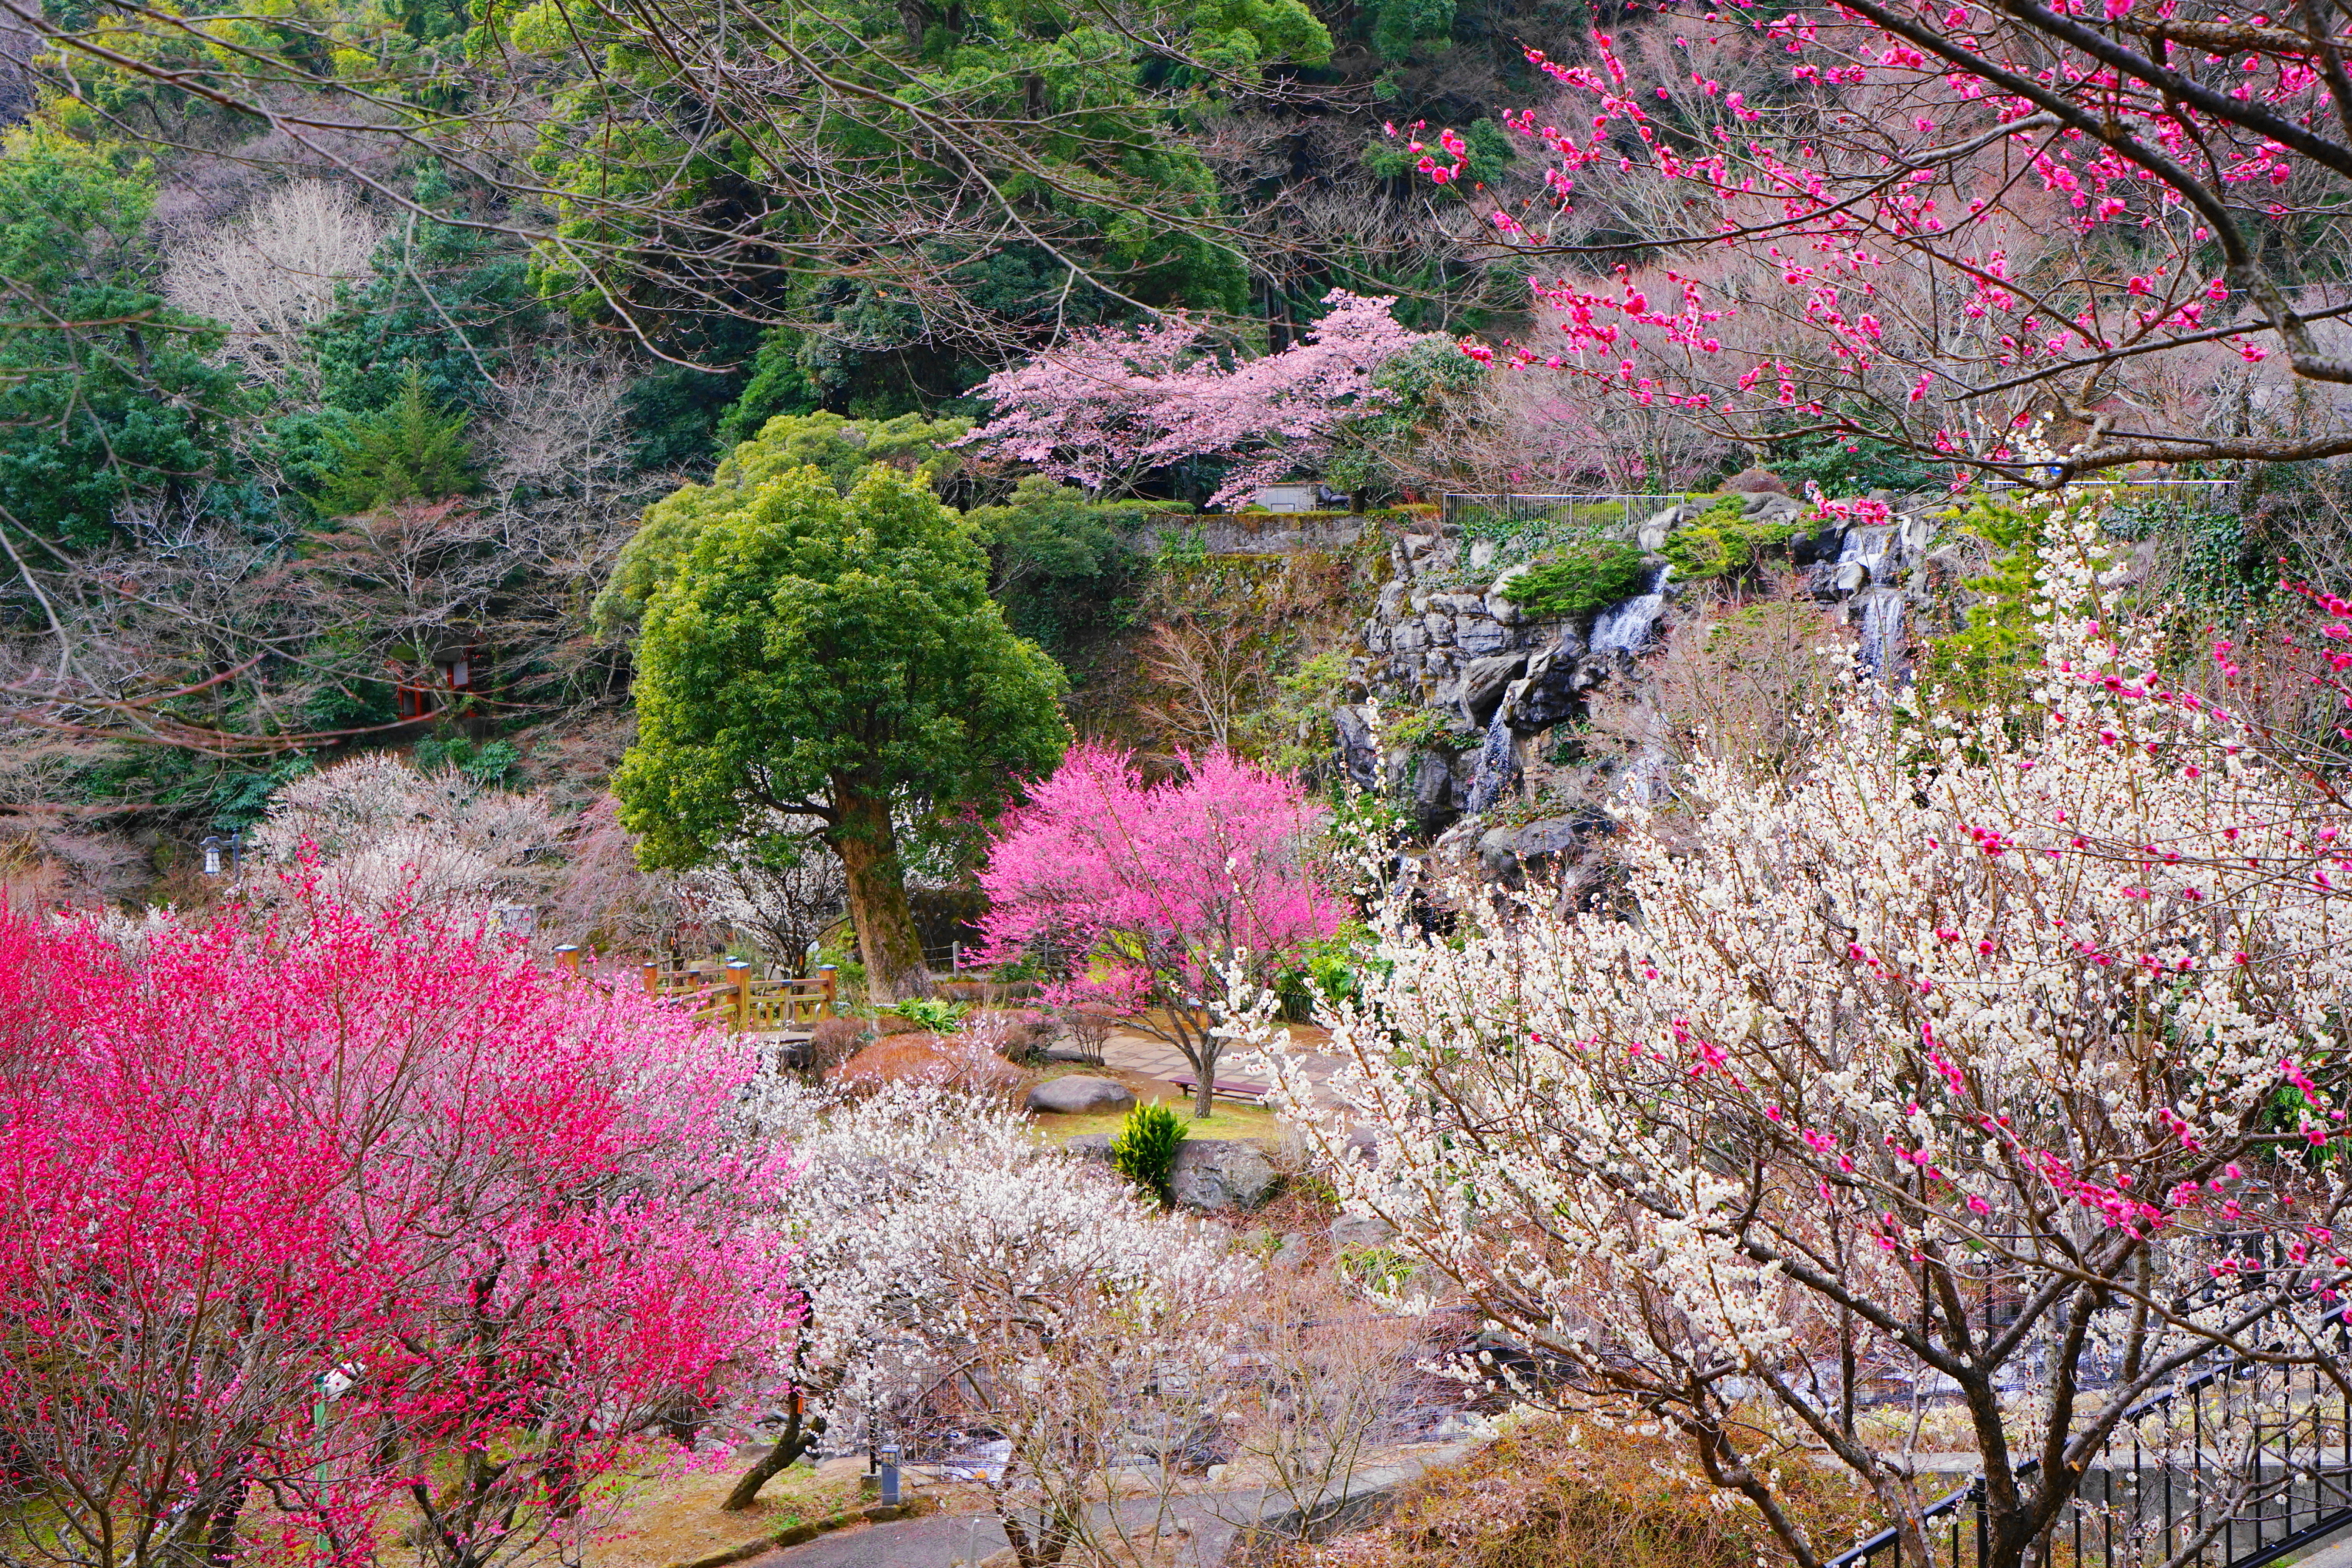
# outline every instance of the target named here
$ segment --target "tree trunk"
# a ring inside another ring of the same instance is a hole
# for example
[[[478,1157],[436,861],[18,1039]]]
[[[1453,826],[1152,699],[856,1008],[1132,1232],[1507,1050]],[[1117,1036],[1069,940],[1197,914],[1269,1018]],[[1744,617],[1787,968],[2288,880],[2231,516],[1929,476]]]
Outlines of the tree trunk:
[[[930,994],[930,984],[906,890],[887,797],[877,797],[836,777],[834,791],[837,820],[828,835],[845,867],[849,909],[866,973],[866,988],[870,1000],[886,1003]]]
[[[1211,1118],[1213,1107],[1215,1073],[1225,1040],[1213,1033],[1213,1019],[1203,1010],[1198,1014],[1178,1003],[1171,1002],[1167,1008],[1175,1044],[1195,1069],[1197,1083],[1195,1093],[1195,1120]]]
[[[750,1509],[763,1486],[813,1447],[823,1424],[804,1426],[800,1397],[795,1394],[785,1427],[776,1443],[750,1468],[721,1505],[723,1511],[742,1511]]]

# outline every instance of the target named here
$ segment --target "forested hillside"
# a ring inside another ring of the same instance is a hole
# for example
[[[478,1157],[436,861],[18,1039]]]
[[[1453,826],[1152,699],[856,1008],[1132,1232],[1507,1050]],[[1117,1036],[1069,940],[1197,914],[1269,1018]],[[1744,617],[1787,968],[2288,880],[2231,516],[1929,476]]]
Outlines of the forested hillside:
[[[1159,757],[1210,739],[1328,771],[1331,709],[1371,690],[1353,630],[1381,590],[1377,544],[1208,593],[1171,513],[1243,507],[1267,482],[1319,481],[1328,508],[1372,512],[1454,491],[1689,495],[1752,464],[1797,494],[1908,496],[2039,474],[2022,433],[2073,471],[2228,479],[2227,499],[2153,523],[2199,602],[2232,615],[2266,595],[2282,551],[2313,571],[2337,551],[2329,454],[2347,447],[2335,387],[2342,159],[2263,120],[2310,87],[2277,38],[2198,34],[2242,122],[2206,104],[2204,163],[2174,179],[2048,108],[1997,110],[1878,24],[1429,0],[784,7],[299,3],[253,16],[58,3],[13,24],[0,248],[12,319],[0,350],[0,534],[8,545],[1,780],[23,869],[93,898],[163,886],[198,837],[250,827],[289,780],[387,745],[487,784],[546,786],[560,815],[596,802],[631,735],[641,610],[700,535],[701,491],[815,461],[845,492],[873,460],[917,473],[977,531],[1008,624],[1076,676],[1068,712]],[[2011,46],[2089,47],[1991,16],[1949,33],[1990,75]]]

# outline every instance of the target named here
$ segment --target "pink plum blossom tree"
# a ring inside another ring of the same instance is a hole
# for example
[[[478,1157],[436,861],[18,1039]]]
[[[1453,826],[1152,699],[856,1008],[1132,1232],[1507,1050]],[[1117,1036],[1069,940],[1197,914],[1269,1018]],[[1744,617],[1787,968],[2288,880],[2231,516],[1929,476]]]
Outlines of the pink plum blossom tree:
[[[1611,908],[1565,911],[1538,898],[1484,904],[1457,943],[1390,929],[1360,997],[1329,1010],[1343,1107],[1317,1109],[1297,1056],[1275,1042],[1278,1084],[1329,1156],[1346,1201],[1396,1226],[1401,1245],[1523,1341],[1574,1367],[1562,1397],[1602,1418],[1658,1423],[1687,1440],[1692,1481],[1747,1499],[1807,1568],[1848,1544],[1808,1531],[1790,1504],[1799,1476],[1829,1464],[1871,1489],[1899,1531],[1901,1562],[1948,1563],[1925,1509],[1948,1489],[1924,1456],[1960,1448],[1974,1464],[1986,1568],[2048,1563],[2070,1519],[2116,1531],[2129,1563],[2187,1562],[2234,1518],[2271,1507],[2294,1473],[2273,1458],[2282,1420],[2333,1421],[2352,1369],[2337,1326],[2352,1318],[2352,1267],[2341,1235],[2352,1197],[2352,1077],[2339,1010],[2352,968],[2352,813],[2341,796],[2352,602],[2317,595],[2316,721],[2275,732],[2256,720],[2232,644],[2216,644],[2210,688],[2161,673],[2155,642],[2117,623],[2095,508],[2053,503],[2044,520],[2042,680],[2028,710],[1936,718],[1856,691],[1793,783],[1759,787],[1717,760],[1688,767],[1680,821],[1630,801],[1619,809],[1625,879]],[[2118,1519],[2082,1489],[2107,1441],[2140,1439],[2202,1488]],[[2197,1448],[2132,1412],[2204,1370],[2243,1360],[2242,1397],[2197,1396]],[[1377,1165],[1348,1157],[1351,1126],[1380,1129]]]
[[[1500,250],[1529,266],[1535,299],[1562,314],[1510,358],[1572,370],[1610,398],[1672,409],[1727,437],[1874,437],[1977,470],[2041,479],[2150,461],[2308,459],[2352,452],[2352,414],[2334,388],[2352,382],[2343,320],[2352,306],[2340,257],[2352,172],[2352,91],[2341,16],[2301,0],[2248,19],[2200,0],[2105,0],[2097,5],[1882,0],[1795,10],[1698,0],[1658,20],[1526,56],[1566,90],[1560,102],[1508,113],[1504,122],[1549,162],[1539,191],[1482,189],[1465,195]],[[2168,361],[2204,364],[2218,347],[2264,401],[2294,407],[2293,418],[2251,416],[2242,397],[2208,420],[2166,405]],[[1402,131],[1426,177],[1463,190],[1464,143]],[[2035,464],[2014,433],[2045,417],[2068,437],[2051,463]]]
[[[967,442],[1102,494],[1127,495],[1146,472],[1196,457],[1232,460],[1213,503],[1223,506],[1328,456],[1340,420],[1381,397],[1370,378],[1382,363],[1427,339],[1396,323],[1389,301],[1335,289],[1325,299],[1328,310],[1297,343],[1280,353],[1227,364],[1199,325],[1180,315],[1141,329],[1096,329],[987,379],[972,394],[996,408],[996,416],[966,437]]]
[[[1305,857],[1318,817],[1296,784],[1216,750],[1189,760],[1180,778],[1145,785],[1128,754],[1097,743],[1076,746],[997,837],[981,882],[992,903],[983,923],[986,962],[1042,958],[1058,977],[1049,997],[1062,1004],[1108,1004],[1177,1047],[1198,1074],[1197,1115],[1211,1114],[1215,1070],[1224,1043],[1213,1018],[1234,984],[1267,985],[1294,961],[1303,943],[1330,936],[1341,918],[1342,903],[1320,887]]]
[[[0,921],[0,1413],[12,1496],[6,1552],[68,1565],[309,1558],[366,1564],[404,1534],[435,1568],[482,1568],[576,1547],[601,1523],[605,1476],[651,1464],[723,1403],[791,1321],[780,1258],[751,1219],[778,1184],[731,1144],[726,1118],[749,1066],[732,1045],[624,986],[608,991],[541,969],[470,924],[311,900],[267,922],[152,923],[120,940],[97,924]]]

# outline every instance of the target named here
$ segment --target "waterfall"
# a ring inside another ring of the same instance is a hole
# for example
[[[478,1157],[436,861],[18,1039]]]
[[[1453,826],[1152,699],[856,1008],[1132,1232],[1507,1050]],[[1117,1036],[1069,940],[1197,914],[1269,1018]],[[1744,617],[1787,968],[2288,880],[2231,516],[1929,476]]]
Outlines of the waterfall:
[[[1899,674],[1904,603],[1902,592],[1892,588],[1871,588],[1855,596],[1855,604],[1859,606],[1857,667],[1870,678],[1885,681]]]
[[[1670,568],[1660,566],[1643,595],[1620,603],[1601,612],[1594,621],[1590,640],[1590,648],[1594,655],[1639,652],[1654,639],[1666,603],[1664,589]]]
[[[1473,815],[1489,810],[1511,785],[1517,769],[1512,731],[1507,719],[1508,703],[1499,706],[1488,725],[1468,793],[1466,810]]]

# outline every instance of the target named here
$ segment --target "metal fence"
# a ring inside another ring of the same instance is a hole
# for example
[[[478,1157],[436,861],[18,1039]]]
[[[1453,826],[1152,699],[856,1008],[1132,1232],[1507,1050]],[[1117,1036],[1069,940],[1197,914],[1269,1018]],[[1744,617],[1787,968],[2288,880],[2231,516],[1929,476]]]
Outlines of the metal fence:
[[[1681,492],[1627,493],[1620,492],[1538,493],[1447,493],[1441,495],[1440,520],[1445,526],[1459,527],[1476,517],[1488,517],[1507,524],[1561,520],[1564,514],[1597,527],[1633,527],[1663,507],[1688,498]]]
[[[2352,1415],[2342,1390],[2314,1367],[2283,1369],[2216,1350],[2201,1372],[2134,1406],[2087,1464],[2078,1491],[2059,1520],[2052,1561],[2080,1568],[2167,1564],[2188,1568],[2269,1568],[2352,1525]],[[1926,1542],[1939,1568],[1977,1568],[1990,1557],[1983,1479],[1979,1476],[1926,1510]],[[1901,1533],[1891,1527],[1832,1561],[1829,1568],[1899,1568],[1906,1561]],[[2016,1467],[2021,1481],[2039,1472],[2039,1461],[2028,1459]]]

